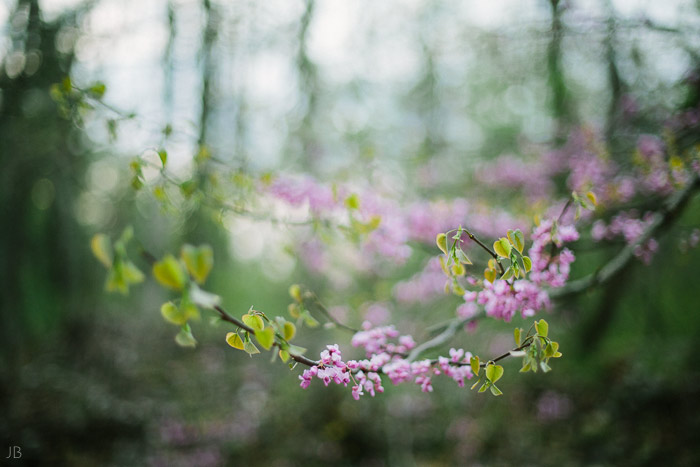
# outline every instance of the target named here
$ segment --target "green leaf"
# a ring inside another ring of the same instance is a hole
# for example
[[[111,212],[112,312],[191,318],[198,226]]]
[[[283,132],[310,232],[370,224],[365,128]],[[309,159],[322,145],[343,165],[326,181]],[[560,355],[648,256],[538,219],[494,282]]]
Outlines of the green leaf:
[[[544,361],[541,361],[540,364],[540,368],[541,368],[543,372],[547,373],[547,372],[551,371],[551,367]]]
[[[548,323],[543,319],[541,319],[541,320],[535,323],[535,325],[538,335],[542,337],[547,337],[548,333]]]
[[[512,267],[508,267],[504,273],[500,278],[502,280],[507,280],[513,276],[514,275],[514,271]]]
[[[283,325],[283,333],[284,339],[288,341],[292,339],[295,336],[296,332],[296,327],[293,323],[289,322],[285,322]]]
[[[260,331],[264,329],[264,320],[260,315],[256,314],[251,314],[249,313],[242,316],[242,320],[244,323],[255,331]]]
[[[513,271],[514,276],[517,280],[521,275],[521,270],[519,265],[515,259],[516,258],[511,257],[511,265],[510,267]]]
[[[130,261],[122,262],[122,273],[125,281],[129,284],[134,284],[139,283],[143,281],[145,277],[141,270],[137,267]]]
[[[256,338],[262,347],[267,350],[271,350],[270,349],[274,343],[274,330],[270,327],[262,330],[256,330],[255,335]]]
[[[345,201],[345,205],[348,209],[355,210],[359,209],[360,205],[360,201],[358,195],[356,194],[352,194],[346,198]]]
[[[370,233],[378,228],[381,223],[381,216],[376,215],[371,217],[369,221],[365,224],[366,228],[366,233]]]
[[[532,262],[530,258],[527,256],[522,256],[523,265],[526,272],[528,272],[530,271],[532,266]]]
[[[165,320],[169,322],[177,325],[181,325],[186,324],[187,320],[185,316],[175,304],[171,302],[166,302],[161,306],[160,310],[161,314]]]
[[[467,265],[471,265],[472,263],[471,261],[464,252],[461,248],[457,248],[455,253],[457,257],[458,260],[462,263]]]
[[[195,347],[197,343],[196,339],[192,335],[190,326],[186,324],[182,326],[182,327],[179,333],[175,336],[175,340],[177,344],[183,347]]]
[[[593,206],[594,208],[598,204],[596,196],[592,191],[590,191],[586,193],[586,196],[590,202]]]
[[[200,164],[207,161],[207,160],[211,158],[211,153],[209,149],[206,145],[201,145],[197,153],[194,157],[195,163]]]
[[[180,189],[183,194],[187,198],[191,197],[193,195],[197,188],[197,182],[193,180],[187,180],[189,181],[182,182],[180,185]]]
[[[187,279],[180,263],[174,256],[169,254],[160,261],[154,264],[153,269],[153,273],[158,282],[167,287],[178,291],[183,289]]]
[[[491,385],[490,388],[491,393],[495,396],[499,396],[503,394],[495,385]]]
[[[497,274],[495,270],[491,269],[486,269],[484,272],[484,276],[486,280],[492,283],[495,281]]]
[[[95,82],[88,90],[89,94],[93,97],[97,99],[98,99],[102,98],[106,91],[106,86],[104,83],[100,82]]]
[[[513,245],[518,251],[518,252],[522,253],[522,252],[524,248],[524,235],[523,233],[519,228],[512,233],[512,239],[511,241]],[[509,239],[511,239],[511,236],[509,236]]]
[[[297,356],[303,356],[303,355],[307,350],[308,349],[302,347],[290,344],[286,349],[290,355]]]
[[[281,360],[286,363],[290,358],[290,355],[288,351],[284,350],[279,350],[279,352],[278,353]]]
[[[181,256],[190,275],[194,278],[196,282],[200,284],[204,283],[213,266],[213,249],[208,245],[201,245],[200,247],[196,247],[187,244],[182,247]]]
[[[487,381],[480,387],[481,388],[477,391],[480,393],[485,392],[491,384],[491,382]]]
[[[466,270],[463,265],[459,262],[457,262],[452,265],[451,271],[452,270],[453,275],[457,276],[461,276],[465,274]]]
[[[480,378],[471,386],[470,390],[472,390],[482,382],[482,379]]]
[[[166,150],[165,149],[161,149],[158,151],[158,155],[161,161],[163,168],[165,168],[167,161],[168,155]]]
[[[520,328],[515,328],[514,333],[514,338],[516,346],[519,347],[521,342],[521,335],[522,329]]]
[[[288,311],[291,317],[296,319],[300,317],[301,316],[299,304],[298,306],[296,303],[292,303],[288,305]]]
[[[94,255],[101,263],[107,267],[111,267],[113,262],[113,254],[110,238],[104,234],[97,234],[92,237],[90,245]]]
[[[128,286],[121,272],[121,263],[109,270],[106,282],[105,287],[108,292],[118,291],[123,294],[128,294]]]
[[[301,313],[301,317],[303,318],[304,322],[308,327],[313,328],[317,327],[320,323],[312,316],[308,310],[303,310]]]
[[[125,227],[125,228],[117,241],[117,244],[121,244],[124,245],[130,241],[133,237],[134,236],[134,232],[133,227],[129,225],[129,226]]]
[[[234,332],[230,332],[226,334],[226,342],[232,347],[240,350],[244,350],[244,345],[243,341],[240,336],[240,335]]]
[[[439,249],[445,254],[447,254],[447,237],[445,233],[439,233],[436,238],[436,243]]]
[[[472,356],[470,360],[470,364],[472,371],[473,375],[478,375],[480,371],[480,366],[479,357],[477,356]]]
[[[300,303],[302,302],[301,288],[299,285],[295,284],[289,287],[289,295],[296,301]]]
[[[443,255],[439,256],[439,261],[442,269],[445,275],[450,276],[450,274],[447,268],[447,266],[445,262],[445,256],[441,256]]]
[[[486,376],[493,384],[497,381],[503,376],[504,370],[502,366],[498,365],[491,364],[486,366],[485,371]]]
[[[506,238],[502,237],[501,239],[495,241],[493,247],[494,245],[494,250],[499,256],[507,258],[509,257],[512,249],[510,242]]]
[[[244,342],[244,346],[243,350],[247,353],[252,356],[252,355],[260,353],[258,349],[252,342],[248,340],[248,341]]]

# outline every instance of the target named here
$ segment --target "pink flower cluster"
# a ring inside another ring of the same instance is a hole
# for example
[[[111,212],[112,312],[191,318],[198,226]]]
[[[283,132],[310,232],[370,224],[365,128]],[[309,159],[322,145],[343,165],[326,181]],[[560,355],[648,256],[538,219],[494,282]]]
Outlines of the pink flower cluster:
[[[529,279],[520,279],[510,283],[504,280],[478,282],[473,278],[467,278],[469,284],[479,286],[481,283],[481,290],[466,292],[463,297],[465,302],[457,308],[457,316],[463,319],[469,319],[477,313],[478,305],[482,306],[486,315],[509,322],[518,311],[524,318],[532,316],[541,310],[550,308],[551,304],[549,296],[543,286],[554,288],[563,286],[568,279],[571,264],[575,258],[572,252],[567,248],[563,248],[564,244],[579,239],[579,234],[573,225],[560,225],[557,229],[553,229],[554,221],[548,218],[535,228],[532,235],[532,245],[528,252],[533,267],[529,273]]]
[[[419,202],[402,205],[371,190],[351,190],[347,187],[341,186],[334,190],[308,176],[302,177],[285,176],[277,178],[267,189],[268,194],[292,206],[307,206],[313,216],[324,218],[341,218],[347,211],[343,200],[351,193],[358,193],[360,201],[358,209],[353,211],[352,215],[358,222],[369,222],[377,215],[381,220],[377,228],[368,235],[363,245],[368,259],[389,259],[399,264],[403,263],[412,253],[409,243],[414,241],[432,244],[436,234],[468,220],[471,230],[480,235],[495,236],[512,227],[526,228],[526,222],[503,210],[495,210],[491,207],[472,204],[463,199],[448,201]]]
[[[636,210],[630,210],[619,214],[613,217],[608,225],[603,220],[599,220],[594,223],[592,229],[592,237],[595,241],[610,240],[620,236],[624,238],[625,242],[630,245],[636,243],[639,238],[648,227],[653,219],[653,213],[649,212],[645,213],[641,218]],[[642,244],[635,247],[634,254],[646,264],[649,264],[654,254],[658,249],[658,242],[652,238]]]
[[[484,280],[483,289],[477,292],[467,292],[464,296],[466,304],[458,307],[458,316],[465,318],[471,317],[467,311],[474,311],[469,305],[475,303],[482,305],[487,316],[499,319],[509,322],[516,313],[520,312],[523,318],[532,316],[538,311],[550,307],[550,301],[547,293],[532,282],[527,280],[517,280],[512,285],[504,280],[497,280],[492,283]]]
[[[555,165],[543,163],[539,158],[533,161],[525,161],[513,155],[501,155],[491,163],[483,165],[476,173],[476,177],[483,185],[499,189],[504,186],[521,190],[528,200],[532,202],[550,197],[554,190],[554,184],[551,178],[559,170]]]
[[[269,192],[277,198],[285,201],[293,206],[302,206],[308,203],[311,212],[317,215],[324,212],[330,211],[342,205],[334,195],[331,188],[320,184],[310,177],[281,177],[274,180],[269,188]]]
[[[438,257],[433,257],[428,262],[424,269],[405,281],[398,282],[393,289],[393,294],[398,302],[407,304],[416,303],[420,303],[424,304],[434,300],[435,297],[443,294],[446,280],[445,274],[442,270]]]
[[[351,344],[355,347],[360,347],[364,349],[368,358],[383,353],[402,355],[413,349],[416,345],[411,335],[399,336],[399,333],[393,325],[378,327],[373,327],[369,321],[365,321],[362,326],[363,331],[358,332],[352,337]],[[398,337],[398,345],[389,341]]]
[[[362,330],[354,335],[352,341],[353,346],[364,348],[367,359],[343,361],[341,353],[337,345],[329,345],[321,354],[321,359],[318,365],[305,370],[300,377],[302,388],[307,388],[314,378],[322,379],[326,387],[332,382],[346,386],[353,381],[352,396],[356,400],[366,393],[373,397],[378,393],[384,392],[380,374],[386,375],[395,385],[412,380],[421,387],[422,392],[433,392],[432,380],[434,376],[443,375],[453,379],[460,387],[464,387],[465,381],[473,377],[469,363],[472,354],[461,349],[450,349],[449,357],[439,357],[436,361],[428,360],[413,362],[406,359],[407,353],[416,345],[412,337],[408,335],[401,336],[393,326],[385,326],[372,328],[370,323],[364,322]]]
[[[527,252],[532,261],[532,268],[529,274],[530,280],[539,286],[544,285],[555,288],[562,287],[568,279],[571,265],[575,259],[574,254],[567,248],[562,248],[564,244],[578,240],[579,234],[574,225],[559,225],[553,230],[554,219],[546,219],[533,229],[532,238],[532,246]],[[560,250],[555,256],[551,256],[553,246]]]
[[[337,345],[328,345],[326,350],[321,352],[321,361],[319,365],[311,367],[303,372],[300,378],[301,382],[300,386],[305,389],[310,385],[312,379],[315,377],[323,380],[325,386],[328,386],[332,380],[336,384],[344,384],[346,387],[350,381],[350,375],[348,367],[346,363],[342,361],[342,355]]]
[[[454,380],[460,388],[465,386],[465,379],[471,379],[473,376],[469,363],[472,354],[461,349],[456,349],[452,348],[450,351],[450,358],[440,356],[436,362],[427,359],[414,362],[409,362],[403,359],[396,359],[383,367],[383,371],[395,385],[412,379],[416,384],[420,386],[422,391],[427,393],[433,391],[432,380],[434,376],[444,375]]]

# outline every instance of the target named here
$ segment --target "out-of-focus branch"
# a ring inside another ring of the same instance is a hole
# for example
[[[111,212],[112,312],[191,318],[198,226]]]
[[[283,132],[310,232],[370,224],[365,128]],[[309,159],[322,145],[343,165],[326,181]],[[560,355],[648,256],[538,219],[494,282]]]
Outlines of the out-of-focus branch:
[[[429,350],[439,347],[449,341],[456,333],[458,329],[473,319],[474,318],[452,320],[442,332],[431,339],[415,347],[410,353],[407,359],[410,362],[416,360],[420,355]]]
[[[667,226],[678,216],[692,196],[700,187],[700,178],[695,174],[685,187],[672,195],[660,210],[654,214],[651,222],[635,242],[625,247],[614,257],[596,272],[577,280],[572,281],[560,288],[549,292],[550,298],[559,299],[581,293],[595,286],[605,283],[623,270],[634,256],[635,249],[646,242],[654,235]]]

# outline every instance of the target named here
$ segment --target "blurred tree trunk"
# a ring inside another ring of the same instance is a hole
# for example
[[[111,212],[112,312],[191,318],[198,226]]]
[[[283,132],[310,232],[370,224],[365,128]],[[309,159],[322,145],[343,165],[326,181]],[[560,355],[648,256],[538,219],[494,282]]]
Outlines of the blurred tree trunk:
[[[564,142],[571,127],[576,122],[576,118],[568,89],[566,84],[564,70],[562,64],[562,41],[564,34],[564,27],[562,21],[563,8],[559,0],[550,0],[551,12],[551,36],[547,51],[548,81],[551,91],[551,103],[553,116],[556,120],[555,141],[560,144]]]

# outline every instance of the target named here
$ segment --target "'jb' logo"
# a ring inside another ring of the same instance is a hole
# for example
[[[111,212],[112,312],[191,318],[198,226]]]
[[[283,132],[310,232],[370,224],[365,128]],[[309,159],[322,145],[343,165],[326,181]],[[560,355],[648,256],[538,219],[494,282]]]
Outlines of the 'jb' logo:
[[[22,454],[20,446],[10,446],[9,449],[9,453],[6,459],[11,458],[17,459],[22,457]]]

